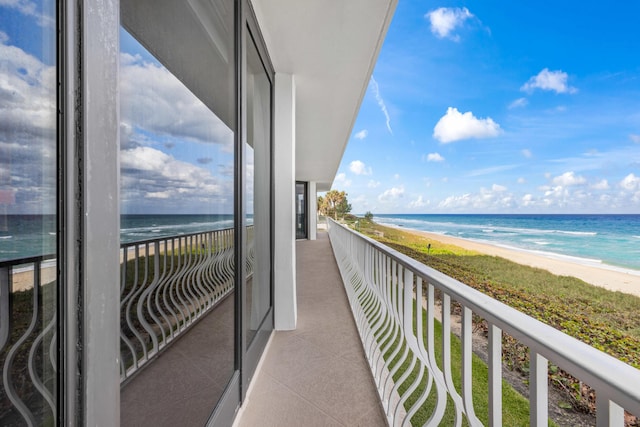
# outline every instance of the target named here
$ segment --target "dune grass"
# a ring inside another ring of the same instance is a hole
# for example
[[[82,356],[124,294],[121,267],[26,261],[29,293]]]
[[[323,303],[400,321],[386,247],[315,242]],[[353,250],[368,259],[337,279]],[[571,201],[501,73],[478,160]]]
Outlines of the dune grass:
[[[529,402],[503,379],[502,384],[502,405],[503,425],[516,426],[529,426]],[[479,357],[473,354],[472,359],[472,368],[473,380],[472,389],[475,414],[484,425],[489,425],[488,378],[488,367]],[[452,379],[457,391],[461,390],[462,371],[462,346],[459,338],[451,333],[451,347]],[[431,392],[426,401],[411,419],[411,424],[415,426],[424,425],[431,417],[437,402],[435,386],[432,386]],[[442,341],[443,333],[441,323],[436,320],[434,324],[434,336],[436,361],[440,369],[443,370],[442,359]],[[439,425],[455,425],[455,406],[449,395],[445,412]],[[419,386],[406,401],[404,406],[408,410],[419,399],[427,384],[428,379],[424,378]],[[399,370],[394,376],[394,380],[398,381],[403,373],[410,368],[410,358],[402,361],[398,355],[391,363],[391,370],[398,363],[403,363]],[[398,390],[401,396],[414,382],[419,374],[419,369],[416,365],[409,377],[402,384]],[[427,310],[422,310],[423,323],[426,323]],[[464,415],[462,421],[463,426],[470,425]],[[391,355],[390,349],[385,356],[387,360]],[[404,346],[399,353],[400,356],[404,350]],[[554,426],[553,421],[548,424]]]

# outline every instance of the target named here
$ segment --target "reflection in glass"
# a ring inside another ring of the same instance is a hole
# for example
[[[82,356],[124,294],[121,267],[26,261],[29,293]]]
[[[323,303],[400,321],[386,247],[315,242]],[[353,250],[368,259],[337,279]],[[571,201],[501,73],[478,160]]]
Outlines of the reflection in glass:
[[[271,178],[271,84],[252,39],[249,37],[247,43],[247,75],[246,80],[247,102],[247,141],[245,145],[245,189],[247,222],[246,244],[247,266],[246,306],[249,318],[247,323],[247,344],[251,342],[271,306]]]
[[[296,212],[296,239],[303,239],[307,238],[307,226],[306,199],[306,183],[302,182],[296,182],[295,204]]]
[[[13,2],[2,2],[0,6],[0,130],[0,368],[3,374],[0,384],[0,425],[35,425],[52,424],[56,418],[57,397],[56,392],[57,347],[56,328],[56,246],[57,242],[56,225],[57,202],[56,197],[56,84],[55,3],[43,0],[30,2],[29,7]]]
[[[132,0],[121,2],[121,18],[125,28],[121,32],[121,156],[121,302],[121,425],[204,425],[235,371],[234,348],[234,163],[235,95],[233,1],[178,1]]]

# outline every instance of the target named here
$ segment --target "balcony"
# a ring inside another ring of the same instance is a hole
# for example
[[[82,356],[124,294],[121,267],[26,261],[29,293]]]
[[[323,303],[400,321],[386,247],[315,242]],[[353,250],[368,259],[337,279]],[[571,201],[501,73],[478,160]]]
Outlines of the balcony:
[[[298,325],[295,331],[276,331],[271,338],[236,421],[236,426],[271,425],[407,425],[419,411],[427,425],[439,425],[446,416],[455,423],[509,425],[503,417],[503,382],[502,337],[507,333],[529,349],[530,371],[528,382],[530,425],[548,425],[548,369],[556,365],[595,389],[597,400],[597,425],[625,426],[625,413],[640,415],[640,371],[496,301],[448,277],[329,220],[329,232],[319,232],[317,241],[297,241],[297,281]],[[231,303],[233,294],[232,277],[223,273],[230,268],[232,233],[226,230],[121,246],[123,291],[121,297],[122,328],[121,407],[123,424],[203,425],[229,379],[224,375],[208,378],[197,373],[220,372],[221,365],[233,366],[233,320]],[[49,298],[55,260],[45,257],[0,263],[0,345],[3,374],[2,419],[44,422],[54,411],[52,391],[55,366],[51,352],[56,340],[51,317],[37,311],[16,330],[8,320],[10,308],[18,308],[16,297],[8,298],[21,285],[17,275],[30,278],[31,287],[38,289],[25,304],[37,307],[41,298]],[[482,317],[489,323],[488,346],[488,413],[476,414],[472,367],[472,317]],[[452,357],[453,310],[455,304],[460,313],[461,356]],[[41,334],[34,330],[35,323],[46,325]],[[455,370],[461,374],[460,384],[453,380]],[[433,331],[439,327],[443,331],[439,339]]]
[[[305,240],[296,242],[298,321],[295,331],[275,331],[250,386],[247,398],[236,421],[236,426],[298,426],[315,425],[338,426],[385,426],[386,422],[362,347],[331,247],[327,233],[319,232],[316,241]]]
[[[475,411],[472,368],[472,317],[479,316],[488,321],[488,413],[483,415],[490,425],[503,425],[502,391],[503,371],[502,348],[505,333],[529,348],[529,425],[549,425],[548,374],[551,364],[566,371],[594,389],[597,397],[597,425],[625,426],[625,415],[640,415],[640,371],[478,292],[397,252],[329,220],[329,235],[342,278],[327,274],[333,262],[324,233],[319,233],[317,242],[300,242],[298,248],[299,331],[275,333],[236,425],[248,426],[260,421],[262,425],[306,425],[309,420],[322,424],[360,425],[362,410],[345,419],[345,406],[355,411],[347,402],[357,393],[357,408],[362,407],[362,399],[372,399],[382,403],[383,416],[372,408],[369,416],[376,415],[375,421],[367,421],[364,426],[387,421],[391,425],[408,425],[417,412],[429,410],[419,425],[440,425],[446,415],[456,424],[483,425]],[[362,347],[368,362],[368,380],[361,377],[360,369],[345,372],[345,365],[317,362],[322,350],[330,350],[337,361],[344,352],[350,352],[352,360]],[[351,323],[333,308],[343,306],[334,282],[343,282],[359,335],[357,339],[344,326]],[[456,303],[461,313],[461,360],[452,356],[452,309]],[[375,399],[370,391],[351,389],[370,383],[373,377],[377,391]],[[442,330],[441,340],[436,339],[435,325],[439,320]],[[454,370],[461,373],[461,385],[452,380]]]

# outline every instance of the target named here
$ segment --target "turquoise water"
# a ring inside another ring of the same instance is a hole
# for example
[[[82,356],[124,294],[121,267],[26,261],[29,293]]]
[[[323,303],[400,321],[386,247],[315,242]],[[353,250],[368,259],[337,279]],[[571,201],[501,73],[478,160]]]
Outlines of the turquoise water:
[[[588,264],[607,265],[640,271],[640,215],[425,215],[399,214],[395,215],[375,215],[374,220],[380,223],[443,234],[552,256],[569,258],[573,261]],[[122,215],[121,220],[121,239],[123,243],[232,227],[234,215]],[[5,229],[0,236],[0,260],[14,259],[24,257],[51,254],[55,252],[55,218],[51,216],[17,216],[9,216]]]
[[[640,270],[640,215],[422,215],[406,214],[388,215],[381,214],[374,217],[374,221],[383,224],[398,226],[446,235],[527,251],[558,258],[564,258],[584,264],[619,267],[627,269]]]
[[[120,237],[122,243],[128,243],[136,241],[188,234],[206,231],[228,228],[232,228],[234,224],[234,215],[121,215],[121,230]]]
[[[55,215],[9,215],[2,218],[0,225],[0,261],[45,255],[54,254],[56,250],[56,226]],[[233,227],[233,215],[122,215],[120,239],[124,243],[187,234]],[[246,221],[251,224],[251,217]]]

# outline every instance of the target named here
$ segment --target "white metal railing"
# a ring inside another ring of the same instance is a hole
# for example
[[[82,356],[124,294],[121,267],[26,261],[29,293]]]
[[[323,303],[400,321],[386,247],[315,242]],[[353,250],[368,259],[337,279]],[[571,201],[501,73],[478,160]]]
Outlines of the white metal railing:
[[[439,425],[447,406],[453,404],[456,426],[464,419],[472,426],[483,425],[474,413],[472,386],[472,316],[476,315],[488,321],[489,423],[493,426],[502,426],[502,332],[510,335],[530,349],[529,397],[531,426],[548,426],[548,362],[552,363],[592,387],[596,392],[597,426],[624,426],[624,410],[640,417],[640,371],[627,364],[561,332],[421,263],[329,219],[329,235],[363,345],[390,425],[410,425],[411,418],[429,400],[432,409],[426,425]],[[451,301],[460,303],[462,313],[461,332],[462,357],[460,366],[453,366],[451,355]],[[435,291],[441,291],[442,363],[437,363],[434,325]],[[461,388],[457,389],[452,379],[452,369],[461,369]],[[410,405],[406,403],[413,393],[415,401]],[[420,386],[423,390],[417,400],[415,395]],[[428,314],[423,317],[423,306]],[[411,379],[410,372],[417,374]]]
[[[47,255],[4,261],[0,262],[0,367],[2,374],[0,385],[0,425],[41,425],[54,418],[55,410],[56,353],[57,345],[55,300],[56,284],[56,261],[53,255]]]
[[[158,355],[172,342],[212,310],[234,290],[234,229],[224,229],[185,235],[168,237],[125,244],[121,244],[121,293],[120,297],[121,317],[120,324],[121,351],[120,371],[122,384],[128,380],[148,362]],[[253,231],[253,225],[247,228],[247,252],[246,267],[248,277],[252,274],[255,261]]]
[[[145,365],[164,350],[234,291],[235,275],[234,229],[223,229],[121,244],[120,250],[120,366],[121,384],[126,383]],[[42,256],[0,261],[0,404],[0,425],[39,425],[56,418],[55,385],[57,372],[56,297],[56,279],[57,273],[55,253]],[[255,263],[254,227],[250,224],[246,230],[246,276],[251,277]]]

